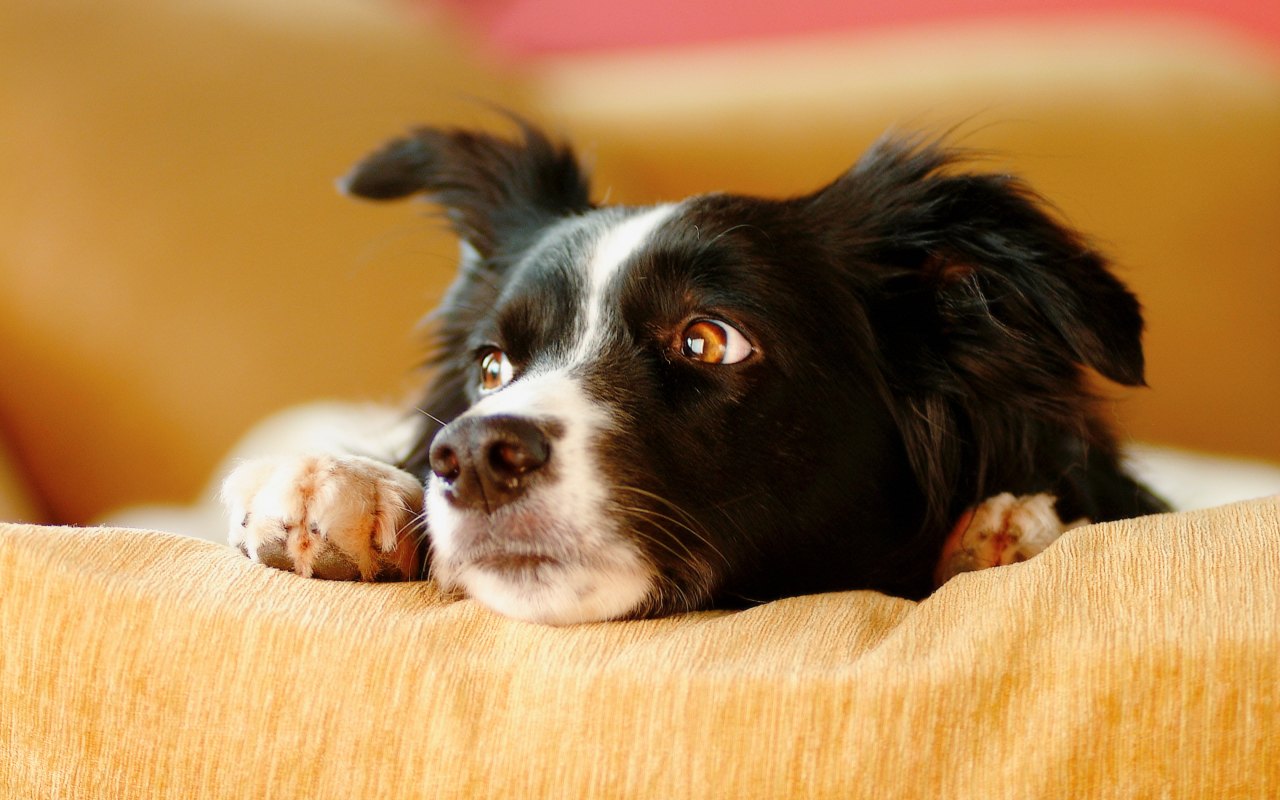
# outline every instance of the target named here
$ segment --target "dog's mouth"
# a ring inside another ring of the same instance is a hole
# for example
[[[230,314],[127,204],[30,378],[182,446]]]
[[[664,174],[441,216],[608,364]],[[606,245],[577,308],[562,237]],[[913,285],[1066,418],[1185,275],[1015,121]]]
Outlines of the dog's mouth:
[[[515,577],[537,571],[542,568],[563,566],[562,560],[538,552],[496,551],[484,553],[465,560],[473,567],[482,569],[508,577]]]
[[[581,535],[564,522],[547,516],[541,507],[530,508],[528,503],[516,503],[495,514],[468,512],[452,517],[449,537],[453,546],[449,562],[456,569],[482,570],[498,577],[521,580],[538,577],[555,569],[569,567],[589,559],[580,547]]]
[[[459,588],[497,612],[516,619],[551,624],[565,624],[621,618],[633,612],[650,593],[653,573],[642,555],[622,541],[611,543],[597,541],[590,529],[584,531],[565,522],[540,515],[502,515],[503,519],[454,514],[444,540],[449,548],[436,551],[432,569],[445,588]]]

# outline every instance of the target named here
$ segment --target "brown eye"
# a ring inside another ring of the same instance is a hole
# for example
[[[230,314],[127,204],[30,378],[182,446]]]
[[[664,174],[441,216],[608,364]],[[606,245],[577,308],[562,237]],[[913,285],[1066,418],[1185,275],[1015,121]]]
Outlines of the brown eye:
[[[501,388],[511,381],[513,376],[513,369],[505,353],[495,348],[491,348],[483,352],[479,361],[481,376],[480,383],[482,391],[494,391]]]
[[[741,362],[753,353],[753,347],[739,331],[726,323],[716,320],[702,319],[693,322],[686,327],[681,336],[681,354],[689,359],[710,364],[731,364]]]

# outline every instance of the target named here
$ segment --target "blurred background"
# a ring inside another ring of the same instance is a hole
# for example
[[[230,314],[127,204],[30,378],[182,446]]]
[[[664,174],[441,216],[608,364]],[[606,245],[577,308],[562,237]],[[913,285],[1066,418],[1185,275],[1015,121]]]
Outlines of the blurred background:
[[[422,382],[419,319],[438,299],[453,269],[456,243],[412,204],[376,208],[340,197],[332,182],[365,152],[414,123],[507,126],[487,105],[508,106],[576,142],[596,177],[596,197],[641,204],[714,189],[786,195],[810,191],[843,171],[885,128],[949,130],[965,145],[995,152],[988,167],[1018,171],[1111,255],[1148,310],[1148,391],[1111,389],[1117,424],[1127,437],[1203,451],[1280,461],[1280,3],[1243,0],[896,0],[451,0],[6,0],[0,7],[0,518],[83,524],[126,504],[193,501],[228,448],[255,422],[280,409],[321,398],[401,404]]]

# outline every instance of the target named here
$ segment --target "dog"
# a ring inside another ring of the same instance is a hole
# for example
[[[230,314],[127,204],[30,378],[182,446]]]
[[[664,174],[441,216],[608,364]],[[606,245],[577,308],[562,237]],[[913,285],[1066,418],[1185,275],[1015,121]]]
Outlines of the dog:
[[[739,607],[800,594],[865,588],[920,599],[958,572],[1030,558],[1072,525],[1162,512],[1165,503],[1127,473],[1091,388],[1094,373],[1125,386],[1144,386],[1141,306],[1097,252],[1015,177],[972,170],[964,154],[923,136],[885,136],[833,183],[786,200],[713,193],[649,207],[597,205],[573,151],[518,119],[510,136],[463,129],[418,129],[365,157],[341,183],[354,197],[390,201],[421,194],[437,205],[460,240],[460,268],[439,309],[435,369],[413,446],[399,463],[333,454],[243,462],[224,482],[231,543],[256,560],[309,576],[374,580],[430,576],[513,619],[556,624],[658,616],[711,607]]]

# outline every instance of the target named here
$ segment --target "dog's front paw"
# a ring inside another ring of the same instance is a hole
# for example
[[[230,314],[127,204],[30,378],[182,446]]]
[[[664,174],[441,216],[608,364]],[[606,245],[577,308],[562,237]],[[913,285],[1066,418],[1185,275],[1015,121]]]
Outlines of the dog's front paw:
[[[986,500],[966,513],[952,530],[945,543],[935,571],[935,586],[939,586],[959,573],[1024,561],[1042,551],[1068,529],[1087,523],[1086,519],[1064,524],[1055,510],[1056,498],[1046,493],[1016,497],[1008,493],[1002,493]]]
[[[418,576],[422,533],[423,486],[414,476],[391,466],[362,456],[315,456],[253,459],[240,464],[223,482],[222,498],[230,516],[229,542],[254,560],[307,577],[341,580],[387,580],[410,579]]]

